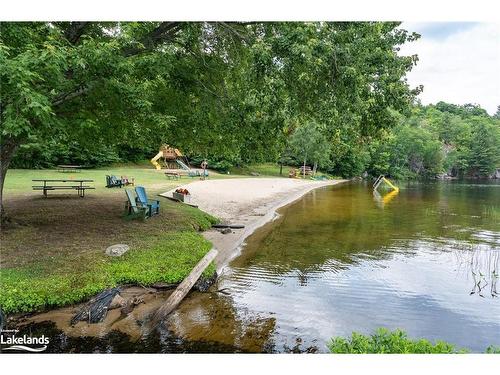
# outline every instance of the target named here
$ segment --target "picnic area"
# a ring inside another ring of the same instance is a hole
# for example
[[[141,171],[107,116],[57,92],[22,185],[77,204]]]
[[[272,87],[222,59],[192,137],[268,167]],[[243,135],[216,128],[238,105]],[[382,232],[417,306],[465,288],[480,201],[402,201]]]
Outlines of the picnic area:
[[[155,282],[179,283],[212,246],[200,233],[215,224],[218,219],[197,208],[158,196],[159,194],[196,181],[203,183],[200,179],[180,175],[175,179],[146,165],[131,164],[104,168],[82,168],[76,173],[61,172],[58,167],[51,169],[12,169],[7,176],[4,191],[4,204],[10,218],[2,227],[2,255],[0,260],[2,283],[0,302],[5,313],[38,311],[82,301],[109,287],[126,284],[150,285]],[[210,180],[232,179],[257,175],[279,177],[279,166],[263,164],[244,169],[236,169],[230,174],[221,174],[210,170]],[[131,211],[126,191],[139,199],[138,191],[147,194],[141,199],[154,202],[151,214],[144,213],[142,220],[132,217],[128,220]],[[104,253],[107,248],[116,244],[127,244],[131,249],[120,258],[111,258]],[[79,193],[80,185],[93,187],[82,198]],[[215,265],[210,265],[203,275],[208,276],[215,271]],[[127,176],[128,184],[117,183],[121,176]],[[117,180],[113,182],[105,176],[114,176]],[[43,194],[43,186],[49,189],[47,195]]]
[[[2,229],[2,289],[0,293],[0,302],[6,313],[32,311],[79,301],[91,296],[108,287],[120,284],[133,283],[147,285],[154,281],[179,282],[212,246],[197,232],[210,227],[217,220],[197,209],[158,197],[158,194],[190,180],[169,180],[162,173],[149,168],[120,167],[109,169],[83,169],[74,175],[53,170],[11,170],[7,177],[4,192],[6,209],[15,220],[6,223]],[[147,191],[147,198],[161,200],[158,213],[146,221],[136,220],[124,220],[123,216],[127,198],[124,188],[106,188],[106,175],[131,176]],[[105,255],[106,247],[123,242],[130,246],[130,251],[118,260]],[[81,181],[92,180],[93,189],[82,199],[75,192]],[[67,185],[69,190],[49,190],[48,197],[42,194],[44,181],[48,184]],[[37,190],[31,188],[36,183],[43,187]],[[212,265],[206,273],[215,272]],[[69,185],[55,180],[70,181]]]

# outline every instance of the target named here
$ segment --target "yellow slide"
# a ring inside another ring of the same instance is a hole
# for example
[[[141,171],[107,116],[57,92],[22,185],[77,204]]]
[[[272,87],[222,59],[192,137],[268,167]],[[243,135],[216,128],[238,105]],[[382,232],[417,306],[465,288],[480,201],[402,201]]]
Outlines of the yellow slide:
[[[399,190],[399,188],[397,187],[389,181],[389,180],[384,177],[382,177],[383,181],[391,187],[394,191],[398,192]]]
[[[161,170],[161,165],[156,161],[163,156],[163,151],[159,151],[157,155],[151,159],[151,163],[154,165],[157,170]]]

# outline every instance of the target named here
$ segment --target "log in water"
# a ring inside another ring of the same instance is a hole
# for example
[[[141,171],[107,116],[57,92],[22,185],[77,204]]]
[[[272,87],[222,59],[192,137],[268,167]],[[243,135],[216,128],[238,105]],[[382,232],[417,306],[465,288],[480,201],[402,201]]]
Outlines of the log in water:
[[[169,297],[165,303],[159,308],[153,316],[151,323],[152,328],[154,328],[172,312],[176,308],[198,280],[203,272],[208,266],[213,259],[217,256],[218,252],[216,249],[212,249],[201,259],[191,272],[181,283]]]

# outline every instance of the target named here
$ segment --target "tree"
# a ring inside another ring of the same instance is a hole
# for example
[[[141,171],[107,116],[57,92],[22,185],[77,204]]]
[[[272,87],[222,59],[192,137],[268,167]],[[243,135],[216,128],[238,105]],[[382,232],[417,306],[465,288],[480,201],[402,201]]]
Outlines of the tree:
[[[51,22],[47,23],[2,23],[0,31],[1,98],[0,107],[1,133],[0,148],[0,199],[2,220],[4,216],[2,192],[6,174],[13,156],[19,147],[34,139],[43,142],[69,134],[80,143],[95,144],[145,144],[152,134],[158,134],[168,129],[174,118],[164,111],[155,109],[157,91],[164,90],[172,62],[192,52],[189,46],[196,45],[198,51],[205,47],[198,42],[203,38],[204,24],[169,22],[119,23]],[[235,38],[235,32],[220,24],[214,24],[220,39]]]
[[[494,126],[486,120],[481,119],[477,119],[473,123],[470,150],[470,156],[469,161],[470,173],[475,176],[482,177],[487,177],[493,173],[500,162],[500,128]]]
[[[497,110],[495,114],[493,116],[494,118],[499,119],[500,119],[500,104],[498,107],[497,105]]]
[[[335,135],[339,134],[343,141],[339,160],[349,154],[349,145],[356,145],[360,151],[364,142],[396,124],[395,111],[406,112],[420,90],[408,87],[405,75],[417,61],[417,56],[400,56],[399,45],[415,40],[418,36],[399,28],[399,22],[302,22],[298,23],[154,22],[109,23],[97,22],[47,22],[42,23],[2,23],[0,31],[1,98],[0,103],[1,136],[0,145],[0,195],[2,219],[4,215],[2,192],[6,174],[14,154],[20,147],[64,143],[76,145],[73,149],[103,150],[112,153],[114,147],[122,149],[130,146],[140,151],[157,147],[163,142],[174,144],[189,155],[234,163],[253,161],[276,160],[286,146],[286,139],[296,118],[306,118],[321,124],[321,132],[333,150]]]
[[[305,178],[305,168],[308,161],[314,162],[313,173],[314,175],[316,172],[317,166],[326,163],[329,159],[330,145],[327,139],[320,130],[319,125],[311,121],[299,125],[292,135],[290,141],[290,146],[297,158],[303,159],[303,172]]]

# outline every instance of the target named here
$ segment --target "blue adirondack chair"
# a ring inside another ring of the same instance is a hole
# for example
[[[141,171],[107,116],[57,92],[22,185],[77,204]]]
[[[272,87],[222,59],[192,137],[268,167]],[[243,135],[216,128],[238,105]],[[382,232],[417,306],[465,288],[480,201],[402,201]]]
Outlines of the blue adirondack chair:
[[[106,187],[109,188],[116,187],[120,187],[120,188],[124,185],[122,180],[113,175],[109,176],[110,175],[106,175]]]
[[[150,217],[154,215],[159,214],[160,204],[161,203],[157,200],[151,200],[147,198],[147,195],[144,187],[138,185],[135,189],[137,196],[137,202],[138,206],[143,207],[148,207],[148,212],[149,210],[148,216]]]
[[[136,202],[136,198],[134,195],[133,191],[129,190],[130,189],[125,189],[126,194],[128,199],[125,204],[125,219],[131,219],[138,218],[144,220],[149,214],[149,207],[138,206]]]

